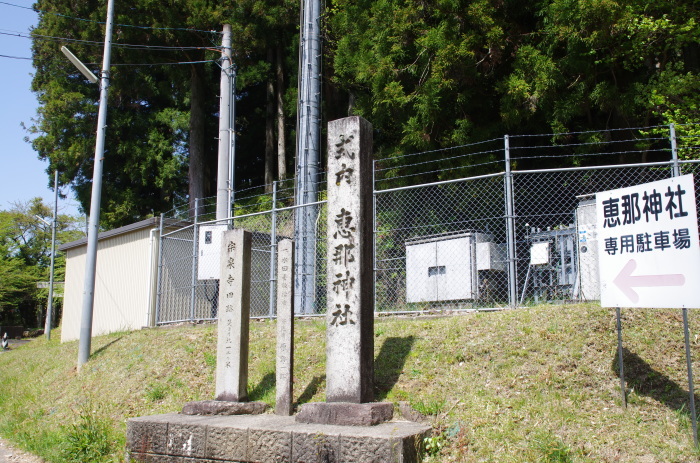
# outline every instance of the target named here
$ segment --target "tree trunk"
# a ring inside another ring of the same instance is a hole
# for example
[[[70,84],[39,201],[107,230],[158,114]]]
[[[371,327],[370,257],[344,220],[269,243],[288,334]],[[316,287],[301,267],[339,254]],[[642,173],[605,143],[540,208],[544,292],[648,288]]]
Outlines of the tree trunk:
[[[266,102],[265,135],[265,161],[264,174],[265,192],[272,192],[272,184],[274,180],[275,146],[275,96],[274,81],[271,73],[266,84]],[[272,47],[268,47],[267,54],[267,59],[273,69],[274,63],[274,51]]]
[[[206,146],[205,91],[205,82],[202,73],[202,64],[196,64],[192,66],[190,89],[190,109],[189,132],[189,166],[188,170],[189,190],[189,203],[190,217],[194,217],[196,213],[195,208],[195,198],[204,198],[206,194],[206,182],[205,178],[206,164]]]
[[[276,97],[277,121],[277,158],[278,180],[285,180],[287,176],[286,163],[286,150],[285,127],[284,102],[284,83],[283,48],[281,44],[278,43],[276,53]]]

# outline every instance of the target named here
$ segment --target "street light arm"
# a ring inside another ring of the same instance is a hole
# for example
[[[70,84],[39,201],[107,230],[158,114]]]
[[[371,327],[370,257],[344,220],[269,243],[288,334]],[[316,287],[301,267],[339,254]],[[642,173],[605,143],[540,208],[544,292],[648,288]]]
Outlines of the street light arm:
[[[52,226],[52,224],[48,222],[44,219],[41,217],[37,215],[35,215],[35,218],[41,221],[47,225],[48,226]]]
[[[94,83],[98,83],[99,79],[83,63],[76,57],[64,45],[60,48],[62,52],[76,67],[90,82]]]

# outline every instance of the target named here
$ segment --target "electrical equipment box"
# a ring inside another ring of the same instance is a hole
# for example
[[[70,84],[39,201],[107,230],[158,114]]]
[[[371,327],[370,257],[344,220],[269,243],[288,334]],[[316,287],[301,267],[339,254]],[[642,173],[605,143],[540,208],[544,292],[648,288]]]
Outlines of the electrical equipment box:
[[[197,272],[198,280],[218,280],[220,277],[220,263],[222,240],[223,233],[228,229],[228,224],[212,224],[199,226],[198,249]]]
[[[583,300],[600,300],[600,284],[596,206],[595,193],[577,197],[580,201],[576,210],[577,238],[577,244],[580,275],[580,285],[578,297]]]
[[[573,224],[566,226],[560,226],[554,229],[541,230],[533,228],[527,236],[530,243],[530,264],[526,275],[523,296],[530,287],[536,303],[542,300],[567,299],[574,297],[578,286],[578,279],[575,242],[576,238],[576,230]]]
[[[477,299],[479,297],[480,271],[506,271],[506,258],[505,245],[493,244],[491,235],[473,231],[455,234],[424,237],[406,242],[406,302],[411,303]]]
[[[539,242],[531,244],[530,265],[544,265],[549,264],[550,260],[550,249],[549,251],[550,244],[547,240],[546,242]]]

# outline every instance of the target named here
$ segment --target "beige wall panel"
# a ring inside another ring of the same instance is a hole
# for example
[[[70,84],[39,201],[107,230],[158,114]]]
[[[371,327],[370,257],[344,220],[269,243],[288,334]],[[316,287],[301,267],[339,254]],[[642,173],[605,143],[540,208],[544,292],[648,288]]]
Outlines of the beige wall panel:
[[[150,272],[149,251],[149,229],[143,229],[134,232],[99,240],[96,270],[92,335],[95,336],[112,332],[139,329],[148,324],[149,300],[148,296]],[[62,333],[62,342],[79,339],[82,307],[86,246],[67,251],[66,288]]]

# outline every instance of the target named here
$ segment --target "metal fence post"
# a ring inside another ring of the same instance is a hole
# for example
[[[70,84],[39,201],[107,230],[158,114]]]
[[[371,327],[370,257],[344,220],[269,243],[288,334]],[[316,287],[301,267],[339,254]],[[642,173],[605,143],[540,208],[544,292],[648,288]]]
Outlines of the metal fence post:
[[[195,198],[195,203],[194,220],[192,236],[193,241],[192,272],[190,310],[190,321],[194,323],[195,315],[195,303],[196,295],[197,273],[198,243],[198,222],[199,202],[199,198]]]
[[[372,226],[373,248],[372,254],[373,276],[373,283],[372,287],[373,293],[373,303],[374,311],[377,312],[377,293],[376,289],[377,285],[377,248],[376,244],[377,240],[377,231],[376,208],[377,197],[376,192],[376,160],[372,160],[372,209],[373,207],[372,216]]]
[[[162,277],[163,255],[163,229],[164,215],[162,212],[160,216],[159,229],[159,245],[158,256],[157,289],[156,307],[155,324],[157,325],[160,320],[161,299],[162,295]]]
[[[675,128],[675,124],[671,123],[669,127],[670,129],[670,137],[672,160],[672,174],[674,178],[680,176],[680,170],[677,149],[676,135]]]
[[[514,308],[517,304],[516,258],[515,241],[514,205],[510,152],[509,136],[505,134],[504,139],[505,163],[505,197],[506,202],[505,206],[508,260],[509,305]]]
[[[270,269],[269,274],[270,278],[269,285],[269,318],[273,318],[275,315],[276,301],[276,251],[277,247],[276,232],[276,206],[278,181],[273,181],[272,199],[271,218],[270,249]]]

